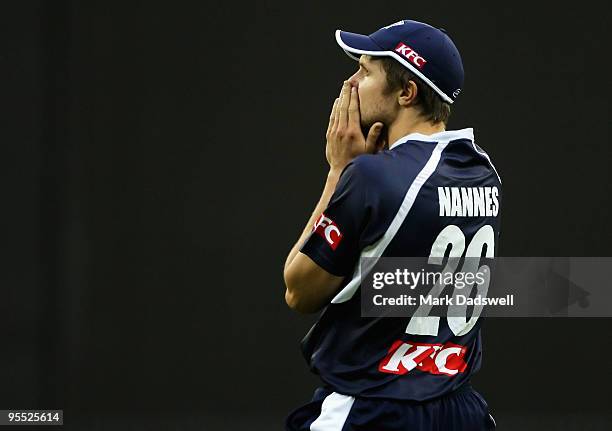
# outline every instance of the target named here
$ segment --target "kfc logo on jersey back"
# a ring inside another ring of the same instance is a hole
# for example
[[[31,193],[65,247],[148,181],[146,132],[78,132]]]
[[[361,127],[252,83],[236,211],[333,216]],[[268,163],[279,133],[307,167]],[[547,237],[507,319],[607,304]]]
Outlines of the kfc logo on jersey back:
[[[335,250],[339,244],[342,238],[342,234],[340,230],[334,221],[327,217],[322,213],[315,223],[313,227],[313,231],[326,240],[332,249]]]
[[[404,57],[419,69],[422,69],[427,61],[415,51],[407,45],[401,42],[395,47],[394,51],[398,53]]]
[[[415,369],[437,375],[444,375],[453,376],[459,373],[463,373],[467,367],[464,359],[467,349],[465,346],[457,345],[452,343],[438,344],[404,342],[398,339],[391,347],[387,355],[379,364],[379,371],[386,373],[403,375]]]

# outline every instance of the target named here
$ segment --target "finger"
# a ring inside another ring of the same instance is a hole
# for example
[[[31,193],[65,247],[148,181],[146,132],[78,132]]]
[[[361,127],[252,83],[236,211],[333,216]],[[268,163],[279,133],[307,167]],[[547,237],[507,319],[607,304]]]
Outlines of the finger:
[[[339,96],[336,100],[337,102],[335,103],[334,110],[334,122],[332,128],[332,130],[337,130],[339,121],[339,108],[341,101],[341,95],[339,95]]]
[[[338,128],[340,118],[339,114],[340,110],[340,107],[342,103],[342,98],[344,94],[343,90],[344,88],[344,83],[342,84],[338,99],[338,103],[336,107],[335,118],[333,129],[333,130],[337,130]]]
[[[336,98],[333,104],[329,119],[328,127],[326,135],[327,134],[329,134],[333,128],[335,121],[337,113],[337,107],[339,102],[339,98]]]
[[[366,149],[365,149],[367,153],[375,153],[377,149],[377,141],[381,134],[383,127],[383,123],[377,122],[370,129],[368,133],[366,140]]]
[[[342,128],[346,128],[348,120],[348,107],[350,100],[350,85],[345,80],[342,89],[342,96],[340,101],[339,112],[339,121],[338,126]]]
[[[353,126],[360,127],[360,121],[359,104],[357,88],[355,87],[351,87],[350,96],[350,100],[348,110],[348,122],[349,126]]]

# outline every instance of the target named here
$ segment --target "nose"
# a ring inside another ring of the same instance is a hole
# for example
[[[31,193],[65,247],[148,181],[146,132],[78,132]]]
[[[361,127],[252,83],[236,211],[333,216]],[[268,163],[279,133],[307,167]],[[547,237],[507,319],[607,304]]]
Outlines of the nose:
[[[358,88],[358,73],[354,73],[348,80],[349,84],[353,87]]]

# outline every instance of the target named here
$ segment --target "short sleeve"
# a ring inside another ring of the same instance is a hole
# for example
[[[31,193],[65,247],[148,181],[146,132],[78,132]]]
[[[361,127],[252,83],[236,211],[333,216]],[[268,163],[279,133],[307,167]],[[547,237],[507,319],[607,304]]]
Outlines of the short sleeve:
[[[343,171],[336,188],[327,207],[312,226],[312,232],[300,249],[301,252],[307,255],[322,268],[333,275],[344,276],[351,274],[360,255],[359,240],[369,212],[365,198],[366,194],[364,176],[360,171],[358,165],[352,162]]]

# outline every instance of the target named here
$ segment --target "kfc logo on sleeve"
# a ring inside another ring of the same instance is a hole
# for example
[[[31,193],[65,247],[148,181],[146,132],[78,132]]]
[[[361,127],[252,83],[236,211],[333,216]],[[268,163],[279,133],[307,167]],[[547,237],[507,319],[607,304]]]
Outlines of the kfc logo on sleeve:
[[[407,45],[402,42],[400,42],[396,47],[394,51],[400,54],[418,68],[422,69],[427,61],[422,57],[415,51]]]
[[[315,223],[313,227],[313,232],[324,238],[333,250],[335,250],[339,244],[342,238],[342,234],[340,230],[334,221],[329,218],[322,213]]]

